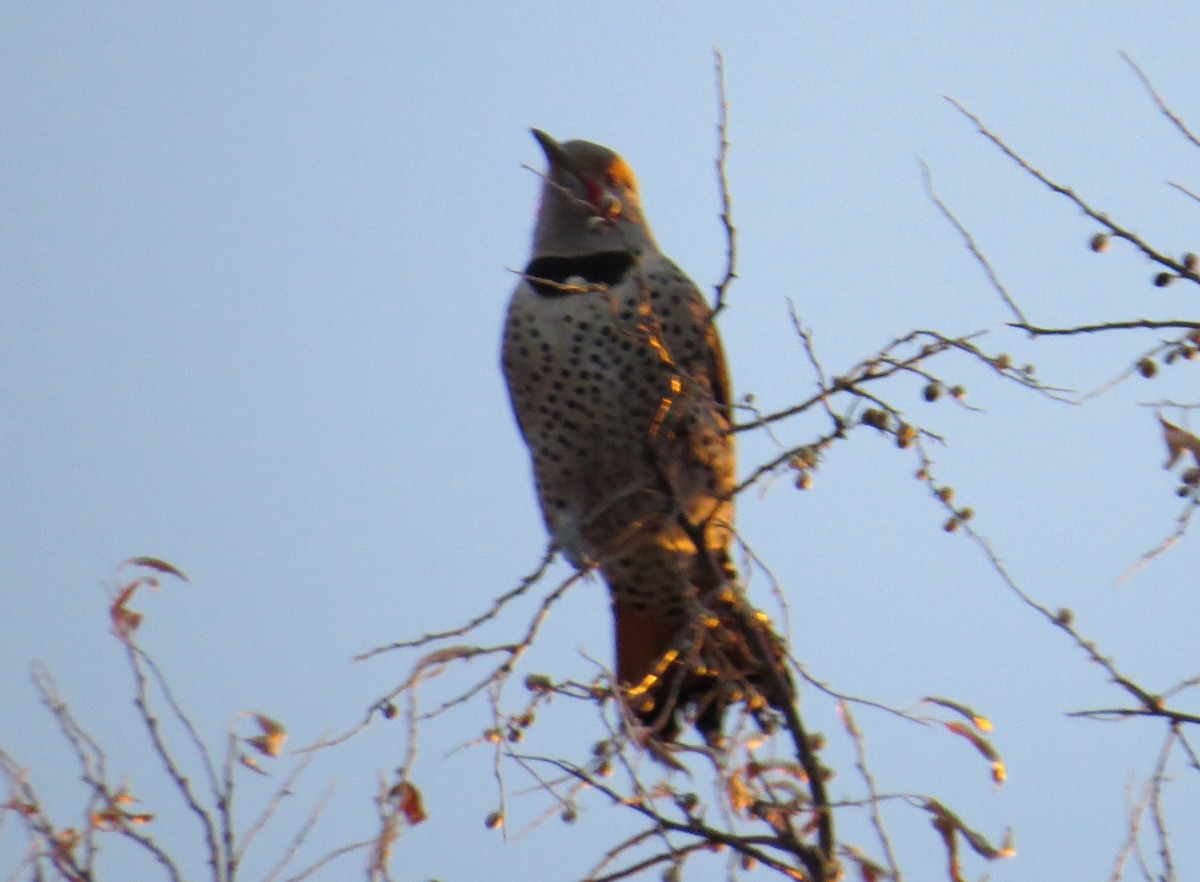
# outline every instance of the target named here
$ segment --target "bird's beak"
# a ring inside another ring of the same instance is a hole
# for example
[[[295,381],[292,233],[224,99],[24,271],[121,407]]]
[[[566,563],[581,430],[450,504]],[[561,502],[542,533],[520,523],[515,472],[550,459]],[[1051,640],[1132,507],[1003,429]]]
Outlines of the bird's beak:
[[[556,167],[568,171],[572,171],[571,164],[561,145],[552,137],[539,129],[533,128],[531,132],[541,147],[551,167]]]

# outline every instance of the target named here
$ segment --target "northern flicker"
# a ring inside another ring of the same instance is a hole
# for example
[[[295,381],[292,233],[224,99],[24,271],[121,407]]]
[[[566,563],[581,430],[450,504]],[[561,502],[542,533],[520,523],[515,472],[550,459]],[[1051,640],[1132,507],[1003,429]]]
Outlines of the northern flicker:
[[[502,364],[517,421],[531,454],[538,498],[553,544],[576,568],[596,567],[609,587],[615,621],[616,673],[629,708],[652,735],[667,742],[677,737],[681,718],[691,718],[708,743],[720,743],[723,712],[731,702],[746,701],[754,711],[768,704],[781,709],[792,701],[794,689],[784,666],[784,649],[765,618],[751,608],[738,587],[731,556],[735,460],[728,373],[712,313],[693,282],[659,250],[644,216],[633,171],[616,152],[580,139],[561,144],[535,128],[533,133],[548,161],[533,239],[532,255],[510,301],[503,339]]]

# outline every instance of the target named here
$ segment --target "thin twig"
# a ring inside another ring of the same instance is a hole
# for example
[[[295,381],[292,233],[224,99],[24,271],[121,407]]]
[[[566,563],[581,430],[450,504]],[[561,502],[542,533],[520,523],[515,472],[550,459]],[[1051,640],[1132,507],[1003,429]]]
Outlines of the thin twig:
[[[726,266],[723,278],[715,287],[715,296],[712,316],[719,314],[725,306],[726,293],[732,281],[736,278],[737,246],[736,229],[732,220],[732,203],[727,174],[727,159],[730,145],[728,139],[728,106],[723,57],[719,49],[714,49],[714,57],[718,105],[718,150],[715,162],[721,202],[720,218],[725,232],[726,244]]]
[[[275,865],[264,878],[264,882],[272,882],[286,868],[319,820],[332,796],[333,789],[331,785],[313,806],[304,822],[297,831]]]
[[[218,882],[230,882],[224,877],[225,861],[218,841],[217,824],[210,811],[200,803],[189,780],[176,761],[161,731],[160,722],[151,709],[149,695],[149,683],[141,662],[147,658],[140,649],[131,643],[126,642],[127,657],[135,678],[135,697],[134,701],[155,751],[176,788],[193,814],[200,820],[209,852],[209,860]],[[157,666],[150,665],[150,669],[157,673]],[[217,787],[218,799],[220,791]]]
[[[982,551],[994,571],[1013,594],[1026,605],[1041,615],[1046,621],[1063,631],[1091,660],[1105,671],[1112,682],[1136,699],[1145,715],[1174,719],[1176,712],[1171,711],[1164,706],[1161,698],[1152,694],[1121,671],[1112,659],[1101,653],[1094,642],[1083,637],[1073,624],[1072,616],[1066,611],[1053,611],[1036,600],[1021,587],[1009,572],[987,539],[971,527],[970,523],[962,522],[960,527]]]
[[[991,141],[1007,156],[1024,170],[1054,192],[1066,197],[1086,215],[1104,227],[1113,235],[1126,240],[1153,261],[1172,270],[1179,275],[1191,279],[1197,279],[1184,266],[1169,256],[1155,249],[1137,234],[1113,222],[1106,214],[1095,209],[1076,194],[1073,190],[1058,183],[1030,163],[987,127],[981,119],[952,97],[944,96],[946,100],[962,114],[974,123],[981,134]]]
[[[856,766],[868,792],[868,810],[870,819],[887,861],[891,879],[895,882],[902,882],[903,877],[889,836],[882,820],[879,792],[873,776],[867,763],[865,737],[858,727],[847,702],[843,701],[838,704],[838,711],[843,723],[855,746]]]
[[[1200,147],[1200,140],[1189,128],[1183,119],[1176,114],[1167,104],[1148,77],[1134,60],[1125,51],[1120,51],[1120,55],[1135,73],[1161,112],[1165,115],[1193,146]]]
[[[247,830],[241,837],[234,854],[235,863],[240,865],[249,846],[278,810],[287,796],[292,794],[294,786],[316,757],[316,752],[305,752],[293,769],[284,779],[267,805]]]
[[[1121,586],[1140,570],[1148,564],[1162,555],[1173,547],[1183,538],[1187,531],[1191,520],[1197,509],[1197,503],[1189,500],[1186,507],[1177,519],[1176,528],[1155,547],[1145,552],[1119,576],[1115,583],[1117,587]]]
[[[498,615],[509,602],[521,596],[545,574],[555,555],[554,547],[549,546],[537,567],[531,572],[522,578],[517,586],[494,600],[490,607],[482,613],[459,627],[440,632],[430,632],[419,638],[380,646],[355,656],[352,661],[359,662],[381,653],[426,645],[432,642],[458,637],[470,632]]]
[[[373,840],[366,840],[350,843],[335,849],[313,863],[298,874],[289,877],[283,882],[299,882],[310,877],[335,860],[346,854],[372,846],[376,842]]]
[[[1026,318],[995,272],[986,256],[978,246],[972,235],[937,194],[933,185],[931,173],[927,163],[921,159],[920,165],[927,195],[946,219],[956,230],[962,238],[965,245],[984,271],[991,284],[1020,323],[1027,323]]]
[[[1119,330],[1142,329],[1193,329],[1200,328],[1200,321],[1182,320],[1162,320],[1136,319],[1134,320],[1116,321],[1062,328],[1048,328],[1036,326],[1022,322],[1009,324],[1009,326],[1027,331],[1034,336],[1072,335]]]
[[[1167,184],[1195,201],[1200,202],[1200,196],[1185,186],[1174,181],[1167,181]]]

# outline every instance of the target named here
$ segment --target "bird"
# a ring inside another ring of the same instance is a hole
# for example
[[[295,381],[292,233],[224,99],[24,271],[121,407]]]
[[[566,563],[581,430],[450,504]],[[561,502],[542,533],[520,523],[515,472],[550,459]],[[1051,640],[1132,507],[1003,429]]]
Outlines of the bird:
[[[537,495],[552,547],[579,570],[597,570],[609,589],[615,629],[615,672],[624,704],[642,735],[666,744],[676,740],[685,721],[693,724],[711,747],[723,745],[722,720],[729,705],[744,701],[764,726],[766,706],[785,712],[796,692],[786,668],[786,649],[766,616],[753,609],[739,584],[732,558],[735,470],[730,379],[713,312],[696,286],[659,248],[643,213],[637,180],[629,164],[612,149],[585,140],[558,141],[539,129],[531,130],[547,160],[529,259],[512,293],[503,328],[501,363],[518,428],[530,452]]]

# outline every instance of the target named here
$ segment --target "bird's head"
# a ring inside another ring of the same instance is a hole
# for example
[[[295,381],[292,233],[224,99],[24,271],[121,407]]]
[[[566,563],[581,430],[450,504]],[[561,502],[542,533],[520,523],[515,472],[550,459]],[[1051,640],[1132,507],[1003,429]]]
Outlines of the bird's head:
[[[569,256],[616,250],[640,251],[654,244],[652,234],[643,216],[635,174],[623,158],[610,149],[588,141],[576,140],[560,143],[537,128],[533,133],[546,156],[548,163],[534,237],[534,253],[540,255]]]

